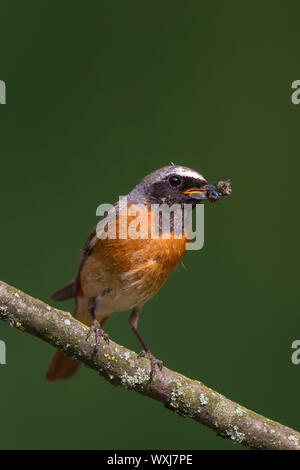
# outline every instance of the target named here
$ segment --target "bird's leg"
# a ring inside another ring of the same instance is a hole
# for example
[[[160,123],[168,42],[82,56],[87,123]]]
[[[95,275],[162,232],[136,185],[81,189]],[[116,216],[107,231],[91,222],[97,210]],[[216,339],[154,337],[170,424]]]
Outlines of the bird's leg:
[[[95,333],[95,338],[96,342],[95,347],[95,353],[98,354],[100,353],[100,337],[103,337],[106,342],[109,343],[109,336],[105,333],[100,324],[96,318],[95,313],[95,300],[96,299],[93,298],[89,299],[88,307],[88,310],[92,318],[93,322],[89,330],[86,339],[87,341],[93,332]]]
[[[156,365],[161,371],[163,366],[163,362],[155,358],[145,344],[138,330],[137,329],[140,311],[140,308],[136,307],[132,310],[132,312],[129,318],[129,323],[131,328],[135,334],[141,344],[144,350],[140,352],[138,356],[141,357],[146,357],[150,360],[151,364],[151,368],[149,381],[152,382],[151,381],[155,374],[155,369]]]

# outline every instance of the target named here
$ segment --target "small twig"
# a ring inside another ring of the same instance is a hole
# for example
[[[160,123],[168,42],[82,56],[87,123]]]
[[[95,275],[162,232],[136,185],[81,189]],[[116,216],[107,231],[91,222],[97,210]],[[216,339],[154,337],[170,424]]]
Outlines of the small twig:
[[[75,319],[68,313],[54,308],[0,281],[0,318],[8,324],[21,330],[34,335],[62,350],[68,355],[81,361],[112,383],[137,392],[162,402],[165,406],[183,416],[191,418],[209,427],[222,436],[252,449],[263,449],[300,450],[300,434],[292,429],[270,420],[243,407],[219,394],[198,381],[190,379],[165,367],[161,371],[157,371],[154,381],[149,383],[150,364],[147,359],[138,357],[136,353],[111,341],[108,345],[102,338],[101,343],[101,352],[99,356],[94,355],[94,345],[92,339],[86,343],[87,327]]]

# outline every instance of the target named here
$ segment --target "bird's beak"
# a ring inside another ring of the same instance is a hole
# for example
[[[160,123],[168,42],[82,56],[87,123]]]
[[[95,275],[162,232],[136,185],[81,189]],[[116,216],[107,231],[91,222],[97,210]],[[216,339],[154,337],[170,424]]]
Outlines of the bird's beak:
[[[196,201],[207,200],[211,202],[213,202],[217,201],[220,197],[220,195],[218,191],[214,186],[209,184],[204,184],[206,185],[201,186],[201,188],[190,188],[183,193],[187,195],[188,195],[193,199]]]

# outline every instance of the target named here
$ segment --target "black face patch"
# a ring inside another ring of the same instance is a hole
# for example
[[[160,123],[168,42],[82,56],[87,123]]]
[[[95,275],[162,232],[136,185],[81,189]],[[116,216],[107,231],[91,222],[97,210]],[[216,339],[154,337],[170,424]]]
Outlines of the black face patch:
[[[203,179],[204,180],[201,180],[197,178],[189,177],[185,177],[184,180],[184,191],[189,189],[194,188],[201,189],[201,187],[207,184],[207,181]]]
[[[150,203],[165,203],[169,205],[176,204],[181,204],[188,203],[190,200],[189,194],[183,194],[186,190],[194,188],[200,189],[204,185],[208,183],[206,181],[191,177],[178,176],[179,182],[176,179],[176,184],[174,184],[176,175],[171,175],[163,179],[148,185],[147,190],[147,197]]]

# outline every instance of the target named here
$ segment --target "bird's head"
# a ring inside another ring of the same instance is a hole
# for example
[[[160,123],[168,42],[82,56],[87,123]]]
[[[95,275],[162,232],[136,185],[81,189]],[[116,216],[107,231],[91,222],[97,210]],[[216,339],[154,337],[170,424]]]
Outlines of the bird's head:
[[[192,204],[193,206],[204,200],[209,200],[211,203],[217,201],[220,197],[218,189],[207,182],[205,178],[198,172],[187,167],[174,165],[170,165],[159,169],[146,176],[134,189],[129,196],[139,202],[158,203],[158,204],[165,203],[169,205],[176,204]]]

